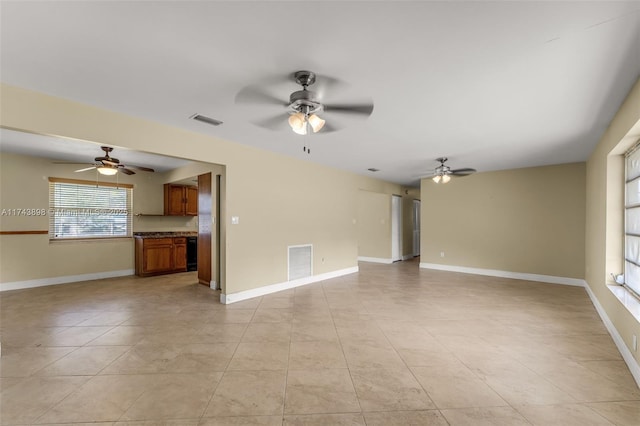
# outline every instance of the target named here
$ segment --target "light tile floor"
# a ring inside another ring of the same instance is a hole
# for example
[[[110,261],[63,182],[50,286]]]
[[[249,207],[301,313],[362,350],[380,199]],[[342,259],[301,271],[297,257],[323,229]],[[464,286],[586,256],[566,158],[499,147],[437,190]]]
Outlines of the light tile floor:
[[[2,356],[0,360],[0,424],[203,425],[555,425],[640,425],[640,392],[585,292],[582,288],[418,269],[416,260],[387,265],[361,263],[359,273],[227,306],[219,304],[219,293],[197,284],[194,272],[143,279],[128,277],[0,293]]]

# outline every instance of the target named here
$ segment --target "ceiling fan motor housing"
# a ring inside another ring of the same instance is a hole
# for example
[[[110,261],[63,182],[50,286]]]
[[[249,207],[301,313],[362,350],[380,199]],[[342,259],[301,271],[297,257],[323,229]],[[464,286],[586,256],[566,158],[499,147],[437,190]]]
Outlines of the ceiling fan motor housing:
[[[300,112],[304,113],[308,115],[318,112],[322,110],[322,104],[316,100],[316,96],[315,92],[306,90],[302,90],[294,92],[290,95],[290,102],[289,107],[295,112]]]

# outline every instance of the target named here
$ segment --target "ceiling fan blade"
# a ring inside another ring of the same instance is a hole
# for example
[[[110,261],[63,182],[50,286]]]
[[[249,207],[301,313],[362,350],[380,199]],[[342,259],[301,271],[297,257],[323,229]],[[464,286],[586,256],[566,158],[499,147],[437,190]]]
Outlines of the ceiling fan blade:
[[[309,89],[315,91],[319,96],[321,100],[329,93],[337,93],[344,92],[349,86],[346,82],[341,80],[337,78],[324,75],[316,75],[316,83]]]
[[[340,128],[329,123],[325,123],[319,133],[329,133],[334,132],[340,130]]]
[[[51,163],[54,164],[71,164],[82,165],[91,164],[93,163],[85,162],[69,162],[59,161],[55,161]]]
[[[94,169],[98,166],[91,166],[93,167],[89,167],[81,169],[76,170],[73,172],[82,172]]]
[[[108,159],[100,160],[101,163],[105,165],[114,166],[120,165],[119,164],[119,160],[114,158],[110,158]]]
[[[331,113],[340,113],[359,114],[367,116],[371,114],[374,108],[374,104],[368,103],[370,104],[324,104],[324,111]]]
[[[135,172],[131,170],[124,167],[120,167],[118,170],[123,172],[124,174],[131,175],[135,174]]]
[[[470,168],[462,168],[460,169],[450,170],[450,174],[456,175],[459,176],[464,176],[469,175],[476,172],[476,169]]]
[[[151,172],[155,172],[155,170],[154,169],[141,166],[126,165],[128,166],[123,166],[125,167],[137,169],[142,171]]]
[[[247,86],[239,91],[235,98],[235,102],[241,104],[251,104],[262,105],[266,104],[271,105],[287,106],[288,102],[266,92],[261,88],[257,86]]]
[[[257,126],[272,130],[280,130],[284,129],[288,127],[287,116],[283,114],[278,114],[278,115],[265,119],[254,121],[251,122]]]

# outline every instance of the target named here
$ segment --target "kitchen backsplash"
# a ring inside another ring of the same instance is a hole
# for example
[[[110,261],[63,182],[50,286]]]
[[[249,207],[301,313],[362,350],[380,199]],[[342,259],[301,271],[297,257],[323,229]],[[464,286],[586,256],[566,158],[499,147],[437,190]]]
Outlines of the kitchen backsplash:
[[[191,216],[134,216],[133,221],[133,232],[167,232],[172,231],[183,232],[198,231],[198,218]]]

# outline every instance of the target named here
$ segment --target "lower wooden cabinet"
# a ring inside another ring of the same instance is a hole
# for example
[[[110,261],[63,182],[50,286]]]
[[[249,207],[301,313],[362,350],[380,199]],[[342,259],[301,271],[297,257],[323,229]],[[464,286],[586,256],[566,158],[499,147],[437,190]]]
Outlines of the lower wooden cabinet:
[[[182,272],[187,270],[187,248],[186,237],[174,237],[173,242],[174,271],[178,272]]]
[[[145,238],[135,237],[135,267],[136,275],[141,276],[147,276],[165,274],[179,272],[183,272],[187,270],[187,246],[185,237],[149,238]]]

